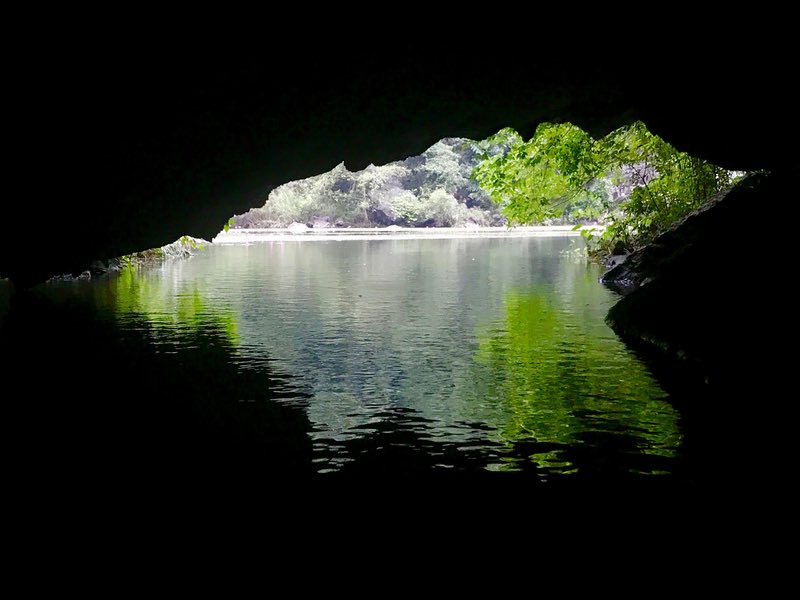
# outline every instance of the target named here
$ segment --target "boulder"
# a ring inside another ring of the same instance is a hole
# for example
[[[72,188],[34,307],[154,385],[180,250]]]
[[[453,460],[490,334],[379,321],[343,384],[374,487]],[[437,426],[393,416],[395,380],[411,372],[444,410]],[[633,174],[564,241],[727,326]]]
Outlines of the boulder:
[[[294,233],[305,233],[309,229],[306,224],[296,222],[292,222],[288,227],[289,232]]]

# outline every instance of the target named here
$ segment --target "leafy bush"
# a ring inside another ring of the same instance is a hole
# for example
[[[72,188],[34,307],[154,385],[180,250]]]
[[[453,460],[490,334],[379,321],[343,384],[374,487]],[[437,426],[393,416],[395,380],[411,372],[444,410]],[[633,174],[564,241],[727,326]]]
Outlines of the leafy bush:
[[[419,198],[412,191],[399,188],[392,188],[387,192],[382,195],[379,194],[379,206],[384,205],[394,211],[394,214],[407,225],[413,225],[421,216],[423,205]]]
[[[450,227],[462,224],[466,220],[467,210],[463,204],[459,204],[455,197],[444,189],[440,188],[432,192],[422,203],[420,219],[423,223],[435,226],[444,227]]]

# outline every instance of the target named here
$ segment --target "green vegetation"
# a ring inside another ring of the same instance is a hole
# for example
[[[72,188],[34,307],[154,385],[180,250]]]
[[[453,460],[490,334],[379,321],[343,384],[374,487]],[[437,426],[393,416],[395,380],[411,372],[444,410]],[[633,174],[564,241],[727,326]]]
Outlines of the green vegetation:
[[[177,327],[185,331],[199,331],[211,324],[234,347],[239,343],[238,320],[232,308],[209,301],[206,291],[199,282],[166,280],[158,271],[138,272],[134,269],[123,269],[117,275],[92,288],[98,302],[102,304],[111,304],[118,313],[129,315],[137,315],[145,320],[152,326],[154,331],[166,330],[170,331]]]
[[[602,252],[622,253],[650,241],[663,230],[733,182],[737,174],[683,153],[647,130],[644,124],[638,121],[597,140],[578,127],[568,123],[542,123],[528,142],[509,127],[482,141],[459,138],[444,138],[420,155],[381,166],[370,165],[362,171],[350,172],[342,163],[327,173],[288,183],[273,190],[264,206],[230,219],[223,229],[285,227],[298,221],[311,227],[400,225],[411,227],[522,224],[577,224],[599,223],[607,226],[596,247]]]
[[[710,197],[730,185],[737,174],[679,151],[659,137],[649,132],[642,122],[638,122],[612,132],[601,140],[595,140],[586,132],[571,124],[542,123],[527,143],[510,129],[502,130],[494,138],[510,143],[507,152],[486,157],[474,170],[473,176],[502,208],[505,215],[515,224],[537,223],[558,217],[576,223],[598,221],[608,226],[600,241],[600,249],[617,253],[630,250],[649,241],[674,222],[701,205]]]
[[[631,360],[618,350],[619,342],[601,326],[591,312],[602,300],[604,290],[595,284],[595,274],[587,269],[583,284],[571,288],[580,295],[573,300],[574,311],[567,311],[555,301],[552,291],[541,287],[511,290],[504,297],[504,320],[490,324],[478,332],[479,345],[475,359],[486,370],[481,377],[476,374],[474,394],[485,404],[482,417],[500,432],[502,441],[511,447],[527,440],[552,445],[552,450],[538,450],[529,459],[543,467],[569,467],[569,458],[562,455],[563,449],[582,443],[580,435],[588,428],[604,429],[622,426],[639,434],[647,443],[639,447],[641,452],[670,458],[681,442],[675,412],[665,402],[643,365]]]

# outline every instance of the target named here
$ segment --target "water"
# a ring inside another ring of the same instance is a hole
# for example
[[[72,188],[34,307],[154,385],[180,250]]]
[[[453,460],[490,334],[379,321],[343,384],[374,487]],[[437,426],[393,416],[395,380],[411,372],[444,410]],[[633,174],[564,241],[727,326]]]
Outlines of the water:
[[[32,392],[16,406],[33,425],[23,435],[43,465],[63,461],[88,466],[167,471],[190,465],[245,466],[260,476],[332,474],[514,473],[530,480],[663,478],[675,474],[683,442],[681,418],[645,365],[616,338],[603,319],[617,297],[597,283],[600,271],[581,256],[579,237],[497,239],[389,239],[303,242],[291,241],[210,247],[192,259],[104,279],[41,286],[20,303],[6,325],[3,339],[11,376],[25,377]]]

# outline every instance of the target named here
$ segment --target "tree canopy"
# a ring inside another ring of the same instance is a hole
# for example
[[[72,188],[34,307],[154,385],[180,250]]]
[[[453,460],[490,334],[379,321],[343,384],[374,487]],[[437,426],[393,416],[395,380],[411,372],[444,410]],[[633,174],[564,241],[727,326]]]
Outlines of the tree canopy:
[[[736,174],[678,150],[650,131],[639,121],[596,140],[580,128],[569,123],[542,123],[527,143],[510,129],[501,130],[495,137],[509,144],[507,152],[486,157],[474,170],[473,176],[502,208],[505,215],[514,223],[525,224],[561,217],[576,221],[599,220],[607,226],[602,241],[607,250],[628,250],[648,241],[673,222],[699,206],[712,195],[730,185]]]

